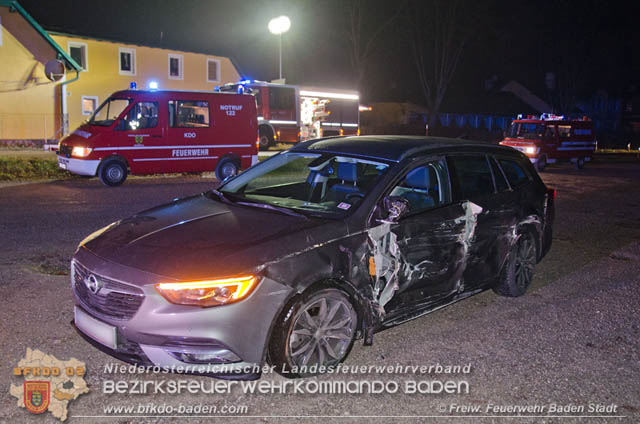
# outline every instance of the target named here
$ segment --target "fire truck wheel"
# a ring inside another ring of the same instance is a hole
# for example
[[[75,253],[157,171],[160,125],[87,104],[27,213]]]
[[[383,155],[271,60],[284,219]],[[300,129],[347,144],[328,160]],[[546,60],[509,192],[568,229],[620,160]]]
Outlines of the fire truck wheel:
[[[582,169],[584,168],[585,160],[583,157],[580,157],[576,159],[575,165],[577,169]]]
[[[235,176],[238,172],[239,168],[237,163],[234,159],[227,157],[220,160],[215,170],[216,177],[221,182],[230,177]]]
[[[262,150],[268,150],[268,149],[273,143],[273,137],[270,135],[265,133],[261,133],[259,139],[259,149]]]
[[[538,160],[536,163],[536,170],[539,172],[543,172],[545,169],[547,165],[547,160],[546,155],[542,155]]]
[[[536,245],[533,236],[531,232],[526,231],[518,235],[518,239],[509,252],[506,262],[500,274],[498,283],[493,287],[494,292],[500,295],[510,297],[517,297],[523,295],[531,283],[536,262],[537,254]]]
[[[109,159],[102,162],[98,170],[98,175],[101,182],[107,186],[113,187],[121,185],[127,179],[127,166],[121,161],[117,159]]]

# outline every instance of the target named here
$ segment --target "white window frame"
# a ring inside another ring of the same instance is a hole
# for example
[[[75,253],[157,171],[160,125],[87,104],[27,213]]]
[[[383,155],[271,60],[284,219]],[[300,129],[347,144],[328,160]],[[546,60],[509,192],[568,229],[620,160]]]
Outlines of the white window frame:
[[[184,78],[184,59],[183,55],[177,54],[170,54],[172,53],[168,54],[168,78],[174,80],[183,80]],[[171,73],[171,59],[178,59],[179,63],[179,75],[177,76],[172,76]]]
[[[81,95],[81,109],[82,115],[88,116],[92,115],[95,110],[100,106],[98,96],[87,96],[83,95],[82,97]],[[84,107],[84,101],[87,100],[94,100],[95,102],[95,107],[93,112],[87,113],[85,112]]]
[[[135,48],[119,47],[118,50],[118,70],[120,75],[135,76],[137,67],[136,50]],[[132,67],[132,71],[126,71],[122,70],[121,53],[128,53],[131,55]]]
[[[210,83],[219,83],[221,78],[221,63],[219,59],[209,58],[207,58],[206,63],[206,67],[205,71],[206,81]],[[209,77],[209,63],[212,62],[216,62],[217,79],[215,80],[210,80]]]
[[[71,48],[74,47],[78,47],[82,49],[84,49],[83,52],[83,58],[84,64],[80,63],[78,64],[82,66],[82,71],[85,72],[89,70],[88,59],[88,47],[87,43],[72,41],[68,41],[67,44],[67,48],[69,56],[71,57]]]
[[[0,18],[0,45],[1,47],[3,43],[2,38],[2,26],[1,15]]]

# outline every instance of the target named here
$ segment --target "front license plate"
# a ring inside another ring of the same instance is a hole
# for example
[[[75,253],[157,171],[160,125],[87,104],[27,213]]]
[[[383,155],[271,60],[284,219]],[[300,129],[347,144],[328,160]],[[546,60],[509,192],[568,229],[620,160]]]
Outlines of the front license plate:
[[[74,310],[74,321],[76,326],[84,333],[98,342],[114,350],[117,348],[117,343],[116,328],[100,321],[92,317],[76,306]]]
[[[64,159],[59,158],[58,160],[59,164],[59,167],[63,169],[67,169],[67,167],[68,161]]]

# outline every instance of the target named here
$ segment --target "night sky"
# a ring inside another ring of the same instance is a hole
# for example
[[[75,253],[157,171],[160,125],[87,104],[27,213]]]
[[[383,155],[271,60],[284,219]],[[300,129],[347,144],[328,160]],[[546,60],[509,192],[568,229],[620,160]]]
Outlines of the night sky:
[[[88,35],[160,47],[231,56],[244,77],[265,80],[277,78],[277,37],[268,32],[267,23],[273,17],[285,14],[291,18],[292,29],[283,36],[283,73],[289,83],[348,88],[353,88],[354,77],[349,57],[347,0],[234,0],[130,1],[20,0],[21,5],[45,28],[64,32]],[[590,95],[600,89],[617,96],[637,89],[640,68],[637,47],[640,43],[637,2],[599,1],[461,1],[460,24],[466,41],[460,63],[448,89],[444,107],[461,109],[483,92],[486,79],[493,77],[500,83],[515,79],[536,92],[544,91],[544,76],[547,71],[561,73],[560,66],[578,74],[576,89],[583,95]],[[407,28],[407,15],[404,11],[376,40],[375,47],[367,62],[366,73],[360,88],[364,101],[409,101],[424,103],[419,86],[411,49],[411,35]],[[370,0],[365,2],[363,35],[365,39],[400,8],[412,2]],[[429,14],[430,1],[416,2]]]

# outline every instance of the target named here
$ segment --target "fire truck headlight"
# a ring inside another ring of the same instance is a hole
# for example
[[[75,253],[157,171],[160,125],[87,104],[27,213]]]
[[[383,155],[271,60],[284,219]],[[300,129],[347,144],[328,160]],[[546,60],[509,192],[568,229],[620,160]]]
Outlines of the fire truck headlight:
[[[175,304],[208,307],[222,305],[232,303],[246,298],[256,286],[258,282],[258,278],[252,275],[226,279],[190,282],[168,283],[160,283],[155,285],[156,290],[169,302]]]
[[[79,157],[86,157],[91,153],[92,149],[93,148],[82,146],[74,146],[72,150],[72,156]]]
[[[536,154],[536,148],[534,147],[526,147],[525,151],[527,155],[528,154]]]

